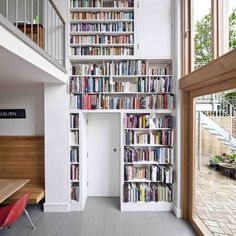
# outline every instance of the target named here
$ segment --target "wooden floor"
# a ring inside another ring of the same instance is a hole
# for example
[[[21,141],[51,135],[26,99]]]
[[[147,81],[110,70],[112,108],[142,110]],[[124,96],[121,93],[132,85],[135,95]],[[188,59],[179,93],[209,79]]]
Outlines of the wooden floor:
[[[14,223],[10,229],[5,229],[0,231],[0,236],[72,236],[148,236],[190,236],[195,235],[190,225],[185,221],[181,219],[177,219],[172,213],[168,212],[119,212],[119,198],[88,198],[85,208],[83,212],[55,213],[46,213],[42,212],[42,206],[38,205],[32,206],[28,208],[30,215],[36,226],[36,230],[31,229],[29,222],[27,220],[24,214],[18,221]]]

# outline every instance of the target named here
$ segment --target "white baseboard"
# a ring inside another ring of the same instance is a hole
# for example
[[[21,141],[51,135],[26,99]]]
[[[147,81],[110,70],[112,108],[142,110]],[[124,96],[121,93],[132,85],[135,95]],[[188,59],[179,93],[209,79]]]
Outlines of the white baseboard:
[[[174,207],[174,213],[177,218],[182,218],[182,209],[180,208],[178,208],[174,205],[173,209]]]
[[[68,212],[69,210],[69,204],[67,203],[44,203],[44,212]]]

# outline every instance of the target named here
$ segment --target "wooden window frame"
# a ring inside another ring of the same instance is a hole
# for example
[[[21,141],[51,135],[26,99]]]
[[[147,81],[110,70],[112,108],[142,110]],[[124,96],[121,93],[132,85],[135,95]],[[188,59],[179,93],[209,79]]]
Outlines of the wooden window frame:
[[[188,219],[191,223],[198,234],[199,235],[212,235],[209,231],[201,221],[201,220],[194,215],[195,191],[195,163],[194,146],[195,120],[194,111],[195,107],[194,100],[196,97],[232,89],[236,88],[236,66],[235,62],[236,58],[236,49],[235,49],[222,56],[184,77],[180,80],[179,87],[182,92],[182,131],[181,135],[182,139],[182,207],[182,214],[183,218]]]
[[[182,37],[183,47],[182,45],[183,50],[182,55],[183,55],[182,62],[182,66],[183,76],[187,75],[193,71],[194,69],[193,65],[194,61],[194,46],[193,31],[194,33],[192,18],[193,14],[192,13],[194,9],[193,8],[193,0],[183,0],[182,7],[183,11],[182,18]],[[218,58],[219,54],[219,13],[218,15],[219,7],[219,0],[211,0],[211,4],[212,26],[212,44],[211,42],[212,48],[212,60]]]

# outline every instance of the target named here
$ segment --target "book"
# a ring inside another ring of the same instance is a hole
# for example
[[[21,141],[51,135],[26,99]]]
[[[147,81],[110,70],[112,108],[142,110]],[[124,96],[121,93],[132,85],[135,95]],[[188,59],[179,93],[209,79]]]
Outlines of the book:
[[[71,200],[79,201],[79,192],[80,192],[79,188],[79,184],[72,184],[71,189]]]
[[[74,129],[75,128],[79,128],[79,115],[77,114],[70,114],[70,128]]]
[[[70,172],[71,176],[71,180],[74,181],[79,181],[79,165],[77,164],[72,164],[71,167],[71,171]]]
[[[79,163],[79,149],[77,148],[71,148],[70,151],[70,162],[73,163]]]

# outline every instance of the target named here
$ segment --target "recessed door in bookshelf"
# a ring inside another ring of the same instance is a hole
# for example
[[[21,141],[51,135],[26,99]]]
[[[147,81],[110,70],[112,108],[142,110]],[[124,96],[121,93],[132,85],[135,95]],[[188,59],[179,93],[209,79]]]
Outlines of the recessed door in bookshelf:
[[[88,139],[87,143],[88,149],[88,196],[96,196],[115,197],[119,197],[120,193],[119,189],[120,183],[120,176],[119,172],[120,166],[120,114],[93,114],[88,114]]]
[[[119,0],[115,1],[105,0],[70,0],[70,43],[71,55],[90,56],[113,55],[134,55],[134,0]]]

